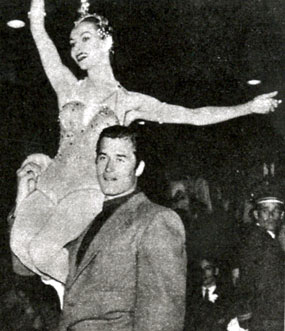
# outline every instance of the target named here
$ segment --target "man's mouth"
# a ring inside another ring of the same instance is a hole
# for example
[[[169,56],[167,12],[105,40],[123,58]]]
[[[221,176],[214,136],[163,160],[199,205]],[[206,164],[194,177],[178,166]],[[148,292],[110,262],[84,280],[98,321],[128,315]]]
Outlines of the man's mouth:
[[[103,178],[104,180],[110,182],[115,181],[118,179],[115,177],[103,176]]]
[[[85,53],[80,53],[76,55],[76,58],[78,62],[80,62],[86,58],[87,58],[87,54]]]

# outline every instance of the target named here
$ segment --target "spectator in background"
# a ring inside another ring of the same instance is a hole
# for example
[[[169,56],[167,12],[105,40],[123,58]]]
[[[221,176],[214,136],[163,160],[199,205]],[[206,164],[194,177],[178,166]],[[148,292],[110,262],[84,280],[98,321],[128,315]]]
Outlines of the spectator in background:
[[[174,195],[171,200],[171,208],[177,212],[181,217],[186,218],[190,216],[189,211],[190,211],[189,208],[189,195],[186,188],[185,189],[185,190],[180,189],[176,191]]]
[[[185,331],[207,331],[212,330],[219,331],[226,330],[226,327],[232,317],[232,309],[235,298],[234,288],[230,286],[230,282],[225,281],[219,274],[219,268],[215,259],[210,256],[203,256],[198,263],[197,276],[198,282],[194,288],[193,288],[191,293],[188,293],[187,302],[185,324]]]
[[[252,318],[250,322],[250,331],[284,331],[284,252],[281,248],[278,238],[278,234],[281,227],[284,214],[284,200],[277,185],[266,183],[257,189],[255,207],[253,213],[255,220],[255,224],[247,238],[244,247],[241,248],[240,257],[241,280],[240,287],[240,303],[244,302],[241,306],[249,305],[250,311],[247,313],[252,313]]]

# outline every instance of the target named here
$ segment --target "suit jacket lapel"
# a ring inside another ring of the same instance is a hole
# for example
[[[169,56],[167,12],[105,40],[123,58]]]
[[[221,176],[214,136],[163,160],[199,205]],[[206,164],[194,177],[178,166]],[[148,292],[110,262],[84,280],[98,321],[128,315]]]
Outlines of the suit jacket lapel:
[[[69,272],[67,280],[67,286],[68,288],[69,279],[73,279],[76,273],[77,269],[76,263],[77,255],[79,248],[84,237],[92,223],[91,221],[91,223],[83,232],[79,237],[74,240],[70,242],[66,245],[65,246],[69,253]]]
[[[75,243],[71,243],[71,247],[69,249],[72,255],[71,262],[71,278],[73,278],[72,283],[75,281],[80,274],[89,264],[96,256],[100,250],[104,250],[106,246],[124,230],[127,223],[131,223],[133,219],[136,208],[142,201],[146,199],[145,195],[142,193],[138,193],[132,197],[126,202],[117,209],[111,217],[108,218],[104,224],[91,243],[84,256],[78,268],[76,268],[76,258],[78,250],[83,239],[85,235],[89,228],[82,233],[79,238],[75,240]]]

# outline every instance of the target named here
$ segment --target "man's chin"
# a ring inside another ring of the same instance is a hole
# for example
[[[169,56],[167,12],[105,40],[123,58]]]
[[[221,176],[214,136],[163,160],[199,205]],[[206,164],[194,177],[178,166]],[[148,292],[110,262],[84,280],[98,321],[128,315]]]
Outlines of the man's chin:
[[[120,193],[115,192],[112,190],[102,190],[103,194],[107,196],[115,196],[119,194]]]
[[[120,191],[113,188],[107,187],[101,187],[101,189],[104,195],[112,197],[112,196],[116,196],[118,195],[122,193]]]

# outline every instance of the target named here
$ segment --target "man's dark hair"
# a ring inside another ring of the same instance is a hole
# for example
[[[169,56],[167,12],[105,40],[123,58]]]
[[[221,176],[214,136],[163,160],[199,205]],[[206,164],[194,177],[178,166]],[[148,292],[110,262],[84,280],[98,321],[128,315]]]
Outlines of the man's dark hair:
[[[200,257],[199,258],[199,263],[200,263],[204,260],[205,260],[214,268],[220,267],[219,266],[219,262],[217,258],[213,256],[213,254],[207,252],[203,254],[202,253]]]
[[[130,127],[121,126],[119,125],[114,125],[116,126],[111,126],[104,129],[101,133],[98,140],[96,147],[96,150],[97,156],[100,151],[100,145],[103,138],[120,139],[125,139],[130,140],[134,148],[134,153],[136,157],[136,165],[137,167],[142,159],[143,159],[142,154],[141,147],[139,141],[139,136],[137,132],[137,131]]]

